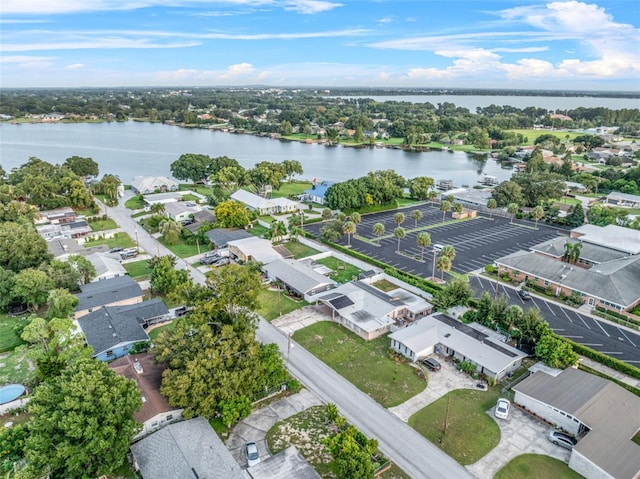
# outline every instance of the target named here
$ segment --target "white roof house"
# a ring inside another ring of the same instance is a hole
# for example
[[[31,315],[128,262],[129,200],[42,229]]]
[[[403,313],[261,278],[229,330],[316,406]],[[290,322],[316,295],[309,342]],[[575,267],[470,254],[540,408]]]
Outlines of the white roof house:
[[[165,211],[168,217],[177,222],[183,221],[187,219],[192,215],[198,211],[198,208],[194,207],[187,206],[184,202],[170,202],[165,204]]]
[[[302,209],[302,205],[286,198],[277,198],[267,199],[244,190],[240,189],[233,193],[230,198],[245,204],[247,208],[257,211],[262,215],[295,212]]]
[[[477,371],[498,380],[519,367],[522,359],[526,357],[525,353],[504,343],[499,335],[493,331],[475,323],[467,324],[441,313],[435,313],[416,321],[412,324],[391,334],[391,347],[399,353],[414,361],[434,352],[459,359],[468,361],[476,365]]]
[[[615,225],[608,225],[603,227],[587,224],[571,230],[571,237],[577,238],[582,242],[591,243],[627,253],[627,254],[634,255],[640,254],[640,231]]]
[[[94,253],[85,257],[93,264],[96,271],[96,275],[92,282],[123,276],[127,274],[126,270],[119,261],[104,253]]]
[[[319,273],[306,264],[292,259],[274,260],[265,265],[263,269],[271,281],[279,281],[288,289],[293,291],[300,296],[306,298],[334,288],[336,287],[336,282],[324,275]]]
[[[179,187],[177,182],[165,176],[137,176],[132,179],[131,187],[133,191],[139,194],[149,194],[158,191],[162,192],[177,191]]]
[[[255,261],[263,264],[267,264],[273,261],[282,259],[282,257],[273,247],[269,240],[252,236],[250,237],[227,242],[229,252],[231,256],[245,262],[250,261]]]

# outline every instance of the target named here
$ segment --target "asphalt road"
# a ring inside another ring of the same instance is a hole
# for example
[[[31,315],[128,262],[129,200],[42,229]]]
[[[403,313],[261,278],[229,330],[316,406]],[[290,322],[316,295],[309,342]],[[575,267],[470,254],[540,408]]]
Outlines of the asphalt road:
[[[532,294],[532,300],[522,300],[515,289],[502,283],[498,283],[498,294],[503,294],[507,296],[510,304],[515,304],[526,310],[533,308],[538,309],[555,333],[637,367],[640,366],[640,334],[614,324],[580,312],[572,308],[565,307],[553,301],[547,300],[541,296]],[[496,282],[483,277],[470,276],[470,284],[478,297],[485,290],[495,295]]]
[[[335,403],[346,418],[368,437],[377,439],[382,452],[414,479],[426,479],[475,478],[467,470],[405,423],[354,386],[301,346],[293,341],[290,349],[286,335],[266,321],[261,319],[256,336],[258,340],[264,343],[277,343],[286,359],[286,365],[292,375],[327,403]],[[135,220],[130,217],[131,211],[123,206],[125,200],[121,199],[121,205],[108,209],[108,215],[125,231],[133,238],[137,236],[139,247],[151,254],[167,255],[172,253],[139,226]],[[192,277],[197,283],[204,284],[205,275],[182,260],[178,260],[176,267],[189,269]]]

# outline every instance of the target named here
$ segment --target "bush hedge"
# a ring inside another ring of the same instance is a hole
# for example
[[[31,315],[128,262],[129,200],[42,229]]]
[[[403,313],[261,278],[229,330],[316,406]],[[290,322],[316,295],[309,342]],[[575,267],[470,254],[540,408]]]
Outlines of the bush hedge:
[[[607,366],[617,371],[621,372],[637,379],[640,379],[640,368],[635,367],[617,359],[582,345],[564,337],[559,337],[564,341],[568,342],[573,348],[575,352]]]

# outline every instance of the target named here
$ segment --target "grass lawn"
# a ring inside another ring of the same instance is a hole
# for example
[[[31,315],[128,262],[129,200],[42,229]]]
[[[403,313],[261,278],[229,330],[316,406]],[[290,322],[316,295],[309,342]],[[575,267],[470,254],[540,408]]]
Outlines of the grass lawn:
[[[165,330],[171,331],[175,329],[178,320],[177,319],[170,322],[157,327],[152,330],[148,332],[148,334],[152,342],[156,340],[160,333]]]
[[[398,205],[399,207],[403,207],[421,204],[425,202],[409,198],[400,198],[396,201],[398,201]]]
[[[0,314],[0,352],[3,352],[12,350],[25,342],[14,332],[14,326],[21,320],[26,317],[16,318],[10,317],[5,314]]]
[[[311,247],[298,242],[292,241],[287,242],[283,245],[293,254],[295,259],[299,259],[314,255],[320,252]]]
[[[179,184],[179,191],[191,191],[207,196],[213,195],[213,188],[204,186],[202,185],[198,185],[194,186],[193,184]]]
[[[126,233],[122,232],[117,232],[113,238],[97,239],[99,240],[88,241],[83,244],[87,248],[100,245],[106,245],[110,248],[119,247],[128,248],[136,246],[136,243]]]
[[[30,357],[30,350],[26,345],[22,345],[11,351],[0,354],[0,385],[15,383],[26,385],[32,385],[35,378],[35,360]]]
[[[99,212],[100,211],[96,208],[88,208],[84,209],[80,209],[74,210],[78,216],[92,217],[98,214]]]
[[[564,462],[546,455],[529,454],[525,454],[516,457],[500,469],[493,478],[496,479],[527,479],[535,477],[537,479],[579,479],[584,477],[572,470]]]
[[[143,199],[142,200],[139,196],[135,196],[125,201],[125,206],[126,208],[135,210],[140,209],[146,207],[146,204]]]
[[[114,229],[118,228],[117,223],[112,219],[109,218],[105,220],[99,220],[90,222],[89,224],[93,232],[94,231],[102,231]]]
[[[415,369],[405,363],[396,361],[388,355],[389,339],[385,336],[372,341],[366,341],[336,323],[327,321],[315,323],[294,333],[294,339],[361,390],[385,407],[391,407],[402,403],[425,389],[427,383],[416,375]]]
[[[185,201],[192,201],[198,203],[200,202],[200,198],[194,195],[190,194],[187,194],[182,196],[182,200]]]
[[[494,406],[500,394],[500,385],[487,391],[473,390],[454,390],[411,416],[408,423],[417,431],[461,464],[465,465],[475,463],[498,445],[500,438],[500,430],[498,424],[485,412]],[[449,409],[446,433],[443,437],[443,428],[448,401]]]
[[[289,298],[285,294],[281,294],[276,291],[264,288],[260,292],[258,299],[258,303],[259,305],[256,312],[269,321],[272,321],[280,316],[308,305],[306,301],[302,300],[294,301]]]
[[[289,183],[283,183],[280,190],[273,190],[271,194],[272,198],[287,197],[292,194],[297,195],[302,194],[306,190],[311,189],[312,185],[311,183],[299,183],[295,182]]]
[[[265,223],[272,225],[273,224],[277,221],[276,219],[269,215],[264,215],[259,217],[259,219]]]
[[[190,245],[183,242],[177,243],[179,244],[170,245],[165,242],[162,236],[157,240],[172,252],[172,253],[181,258],[186,258],[197,255],[199,254],[197,244]],[[200,252],[206,251],[206,248],[201,247]]]
[[[259,237],[264,237],[270,229],[256,223],[253,227],[248,230],[248,232],[254,236]]]
[[[543,135],[548,134],[555,136],[561,140],[564,141],[568,138],[570,142],[580,134],[578,133],[567,131],[536,130],[532,129],[514,129],[512,130],[505,130],[511,132],[520,133],[527,140],[523,145],[533,145],[534,141],[539,137]]]
[[[565,204],[570,205],[581,204],[581,201],[575,198],[565,197],[562,198],[554,200],[555,204]]]
[[[145,280],[149,279],[151,275],[152,269],[149,264],[148,260],[142,260],[128,263],[123,263],[123,266],[131,278],[138,280]]]
[[[383,279],[373,283],[373,286],[385,292],[391,291],[398,288],[399,287],[395,284],[385,279]]]
[[[346,283],[352,280],[355,275],[356,279],[362,271],[357,267],[333,257],[328,257],[317,260],[316,262],[324,265],[333,270],[329,277],[339,283]]]

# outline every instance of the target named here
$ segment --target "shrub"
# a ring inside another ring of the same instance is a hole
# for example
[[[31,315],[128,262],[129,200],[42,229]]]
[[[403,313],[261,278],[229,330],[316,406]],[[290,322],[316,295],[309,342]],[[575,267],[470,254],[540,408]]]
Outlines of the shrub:
[[[491,274],[495,272],[495,269],[493,265],[491,264],[487,265],[486,265],[484,269],[485,271],[486,272]]]

